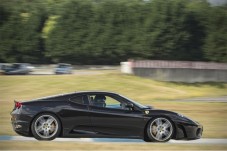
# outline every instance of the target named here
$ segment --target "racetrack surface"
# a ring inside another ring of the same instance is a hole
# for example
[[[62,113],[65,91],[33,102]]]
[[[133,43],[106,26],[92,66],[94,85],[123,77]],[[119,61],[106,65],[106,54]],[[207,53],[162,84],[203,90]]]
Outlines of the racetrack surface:
[[[82,142],[99,143],[147,143],[140,139],[130,139],[112,138],[57,138],[54,140],[52,141],[59,142]],[[189,140],[191,141],[185,140],[171,140],[168,142],[166,143],[173,144],[222,144],[227,145],[227,139],[208,138],[201,138],[203,139],[193,140]],[[32,137],[14,136],[0,136],[0,141],[38,141]]]
[[[72,74],[77,75],[96,75],[103,74],[103,72],[96,70],[98,71],[94,70],[76,70],[78,71],[74,70]],[[31,71],[30,75],[55,75],[55,73],[53,71],[49,70],[42,70],[38,71],[40,70],[32,72]],[[66,73],[65,75],[67,75]]]

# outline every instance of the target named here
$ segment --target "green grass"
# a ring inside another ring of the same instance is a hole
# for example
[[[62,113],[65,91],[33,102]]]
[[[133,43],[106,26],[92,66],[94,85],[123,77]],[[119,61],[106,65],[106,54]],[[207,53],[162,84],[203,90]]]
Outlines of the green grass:
[[[205,97],[227,95],[227,83],[204,83],[188,84],[182,83],[160,82],[133,76],[120,74],[116,72],[109,72],[103,74],[99,75],[65,75],[27,76],[0,76],[0,125],[1,123],[0,135],[16,135],[10,124],[10,113],[14,105],[13,101],[14,99],[22,101],[50,95],[82,90],[100,90],[113,91],[122,94],[143,104],[150,105],[159,108],[176,111],[186,115],[198,121],[204,125],[204,137],[223,138],[227,138],[227,132],[225,129],[225,125],[227,122],[227,107],[226,103],[188,102],[164,101],[169,100],[207,96]]]
[[[161,82],[155,81],[134,76],[123,75],[116,73],[107,73],[109,74],[95,75],[66,75],[58,76],[54,75],[38,76],[0,76],[0,97],[1,101],[11,101],[15,99],[20,100],[28,100],[33,98],[56,94],[82,90],[104,90],[117,92],[132,98],[142,103],[149,103],[153,100],[169,100],[176,99],[197,97],[208,96],[214,96],[227,95],[227,83],[211,83],[199,84],[201,83],[191,84],[179,83]]]

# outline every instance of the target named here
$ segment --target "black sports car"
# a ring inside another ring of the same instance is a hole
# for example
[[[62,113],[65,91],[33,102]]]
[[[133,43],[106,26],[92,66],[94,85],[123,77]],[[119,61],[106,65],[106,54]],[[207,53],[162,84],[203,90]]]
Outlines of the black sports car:
[[[11,114],[12,115],[11,119],[14,130],[19,134],[25,136],[32,136],[39,140],[52,140],[57,137],[97,137],[120,138],[139,138],[148,141],[165,142],[171,139],[185,139],[187,140],[198,139],[202,136],[203,127],[198,123],[180,114],[174,112],[163,110],[155,109],[151,107],[144,106],[116,93],[95,91],[88,91],[84,92],[77,92],[47,97],[20,103],[15,101],[15,106]]]

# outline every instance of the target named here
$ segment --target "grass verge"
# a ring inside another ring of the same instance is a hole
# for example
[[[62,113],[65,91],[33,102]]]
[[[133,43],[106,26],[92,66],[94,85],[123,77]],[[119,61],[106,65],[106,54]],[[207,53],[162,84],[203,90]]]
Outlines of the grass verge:
[[[0,76],[0,122],[1,124],[0,135],[17,135],[13,131],[10,122],[10,112],[13,107],[13,100],[27,100],[50,95],[75,91],[80,90],[100,90],[113,91],[129,97],[143,104],[150,105],[155,107],[179,112],[188,116],[195,120],[199,121],[204,127],[204,137],[217,138],[227,138],[227,132],[225,129],[225,125],[227,122],[227,107],[226,103],[188,102],[162,101],[165,100],[169,100],[207,96],[205,97],[227,95],[227,83],[203,83],[188,84],[182,83],[160,82],[133,76],[120,74],[115,72],[109,73],[98,75],[63,75],[29,76]]]

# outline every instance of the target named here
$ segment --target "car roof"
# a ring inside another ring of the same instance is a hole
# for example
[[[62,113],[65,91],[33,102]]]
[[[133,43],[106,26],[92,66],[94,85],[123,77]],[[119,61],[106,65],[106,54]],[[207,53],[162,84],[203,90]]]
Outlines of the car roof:
[[[56,65],[67,65],[71,66],[71,64],[65,63],[59,63]]]
[[[117,94],[114,92],[107,91],[97,90],[90,90],[88,91],[76,91],[75,94],[84,93],[106,93]]]
[[[29,63],[11,63],[14,64],[31,64]]]
[[[98,91],[92,90],[94,91],[77,91],[73,92],[65,93],[54,95],[47,96],[38,98],[37,98],[30,101],[40,100],[44,100],[53,98],[66,96],[69,95],[83,94],[90,93],[102,93],[106,94],[104,93],[113,94],[117,94],[113,92],[103,91]]]

